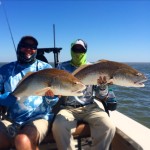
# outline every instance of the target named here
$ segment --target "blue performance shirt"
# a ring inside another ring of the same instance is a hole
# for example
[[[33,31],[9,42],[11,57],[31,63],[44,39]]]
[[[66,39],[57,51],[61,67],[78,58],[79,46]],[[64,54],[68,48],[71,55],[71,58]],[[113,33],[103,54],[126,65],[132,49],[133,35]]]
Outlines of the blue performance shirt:
[[[87,86],[87,87],[83,92],[83,96],[69,96],[67,100],[66,101],[67,104],[69,105],[73,105],[84,104],[82,105],[87,104],[93,102],[93,86]],[[76,67],[72,65],[71,66],[71,61],[65,61],[67,62],[60,63],[57,68],[59,69],[69,71],[67,72],[71,73],[77,69],[77,67]],[[89,64],[88,62],[87,64]]]
[[[71,73],[77,69],[78,67],[73,66],[72,64],[71,66],[71,61],[65,61],[67,62],[63,62],[59,64],[58,64],[57,68],[61,70],[64,70],[69,72],[70,73]]]
[[[58,97],[50,98],[52,97],[44,96],[30,96],[26,98],[23,103],[20,102],[16,100],[17,101],[13,101],[13,105],[12,103],[10,107],[10,101],[6,101],[4,104],[4,98],[2,101],[0,97],[0,105],[3,105],[7,107],[8,109],[7,114],[7,118],[15,123],[22,124],[32,120],[43,118],[47,120],[52,120],[54,115],[51,111],[53,106],[57,103],[58,99]],[[50,64],[43,62],[39,60],[37,60],[31,65],[21,65],[16,61],[5,65],[0,68],[0,91],[4,93],[4,94],[0,95],[3,97],[6,97],[10,94],[7,93],[14,91],[19,81],[29,72],[34,72],[48,68],[52,68]]]

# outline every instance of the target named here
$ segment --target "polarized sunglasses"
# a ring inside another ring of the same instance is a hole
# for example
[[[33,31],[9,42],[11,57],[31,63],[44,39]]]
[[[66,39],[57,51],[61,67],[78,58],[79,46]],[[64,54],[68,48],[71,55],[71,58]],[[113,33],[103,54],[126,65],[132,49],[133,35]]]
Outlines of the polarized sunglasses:
[[[73,52],[78,53],[85,53],[87,51],[82,47],[73,46],[72,49]]]
[[[26,43],[24,43],[20,44],[20,47],[23,48],[28,48],[34,50],[38,49],[37,48],[37,46],[35,45],[30,44]]]

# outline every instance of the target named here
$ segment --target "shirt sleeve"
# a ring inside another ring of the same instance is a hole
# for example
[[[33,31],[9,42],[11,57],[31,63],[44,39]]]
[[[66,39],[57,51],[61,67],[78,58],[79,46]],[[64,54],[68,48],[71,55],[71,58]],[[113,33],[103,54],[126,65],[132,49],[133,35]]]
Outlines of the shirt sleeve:
[[[2,73],[3,71],[1,67],[0,70],[0,93],[3,93],[4,89],[3,81],[3,77]]]
[[[0,105],[8,107],[11,107],[16,101],[18,99],[9,92],[5,92],[5,93],[0,95]]]
[[[95,89],[95,96],[101,99],[103,99],[107,97],[108,93],[108,85],[103,85],[101,86],[96,86]]]

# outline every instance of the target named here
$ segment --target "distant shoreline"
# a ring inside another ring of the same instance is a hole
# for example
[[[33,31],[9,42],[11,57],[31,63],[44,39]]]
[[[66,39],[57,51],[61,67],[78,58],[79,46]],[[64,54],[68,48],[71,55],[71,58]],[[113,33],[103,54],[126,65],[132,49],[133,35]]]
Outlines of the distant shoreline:
[[[124,63],[150,63],[150,62],[121,62]],[[9,63],[11,62],[0,62],[1,63],[5,63],[3,64]],[[49,62],[50,64],[54,64],[54,62]],[[119,62],[121,61],[117,61],[115,62]],[[61,63],[60,61],[59,63]]]

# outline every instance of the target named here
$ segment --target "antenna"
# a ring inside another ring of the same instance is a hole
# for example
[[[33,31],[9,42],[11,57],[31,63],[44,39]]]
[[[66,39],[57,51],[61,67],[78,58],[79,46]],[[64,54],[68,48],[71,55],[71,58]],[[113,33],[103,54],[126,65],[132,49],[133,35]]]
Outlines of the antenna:
[[[54,49],[55,47],[55,24],[53,24],[53,31],[54,43]]]
[[[59,59],[58,54],[61,52],[59,51],[63,49],[61,48],[59,48],[55,47],[55,26],[53,23],[53,31],[54,43],[54,47],[52,48],[38,48],[39,51],[42,51],[48,53],[53,52],[54,56],[54,67],[56,68],[59,62]]]
[[[53,30],[54,44],[53,52],[54,54],[54,64],[55,68],[56,68],[59,62],[58,55],[59,53],[62,48],[56,48],[55,45],[55,24],[53,24]]]
[[[5,17],[8,27],[11,37],[15,51],[16,52],[17,51],[16,48],[14,40],[11,29],[8,18],[5,7],[4,6],[4,5],[2,5],[2,0],[1,2],[0,0],[0,6],[1,4],[2,6]]]

